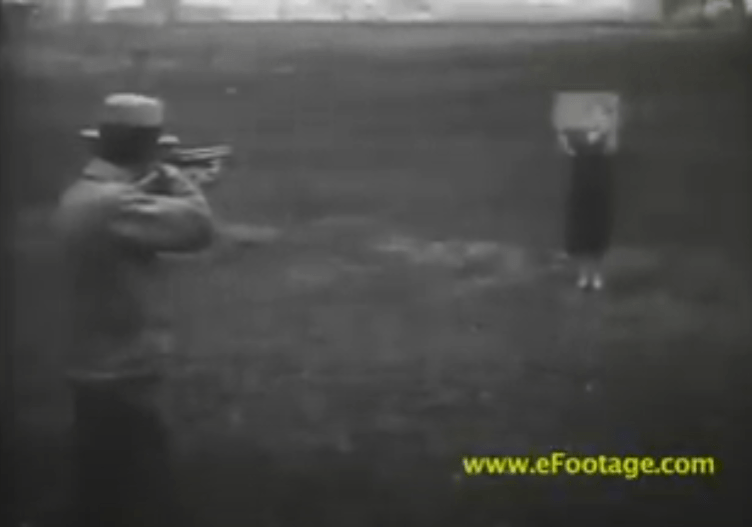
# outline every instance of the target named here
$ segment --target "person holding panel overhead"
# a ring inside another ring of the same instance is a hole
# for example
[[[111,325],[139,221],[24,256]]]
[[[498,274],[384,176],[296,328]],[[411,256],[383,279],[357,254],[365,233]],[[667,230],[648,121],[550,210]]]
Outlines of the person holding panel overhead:
[[[602,263],[610,247],[613,224],[613,179],[610,155],[608,151],[608,138],[611,124],[607,112],[599,105],[593,109],[592,125],[586,129],[568,130],[561,130],[558,135],[561,147],[571,158],[569,190],[567,197],[565,227],[565,248],[567,256],[575,261],[578,267],[577,286],[584,290],[601,290],[604,286]]]

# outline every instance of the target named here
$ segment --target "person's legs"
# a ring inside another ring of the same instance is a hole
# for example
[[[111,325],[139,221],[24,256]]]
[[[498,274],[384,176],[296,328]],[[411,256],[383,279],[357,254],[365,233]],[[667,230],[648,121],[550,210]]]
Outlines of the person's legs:
[[[604,281],[602,269],[602,260],[599,258],[594,258],[593,261],[591,279],[591,288],[598,291],[604,287]]]
[[[77,447],[77,493],[75,507],[76,527],[108,525],[119,527],[156,527],[173,523],[176,505],[173,501],[167,432],[151,395],[156,386],[140,385],[136,380],[132,386],[121,378],[108,381],[97,381],[95,386],[77,380],[73,382],[75,400]]]
[[[595,290],[598,291],[602,290],[604,286],[604,279],[602,269],[602,258],[595,256],[589,256],[583,259],[583,264],[581,267],[580,279],[578,282],[582,288]]]
[[[591,266],[588,257],[578,256],[577,261],[578,274],[577,277],[577,286],[581,289],[585,289],[590,286]]]
[[[600,258],[593,256],[582,256],[578,258],[578,271],[577,284],[579,288],[584,289],[602,290],[604,284],[604,280],[602,272],[602,266]]]

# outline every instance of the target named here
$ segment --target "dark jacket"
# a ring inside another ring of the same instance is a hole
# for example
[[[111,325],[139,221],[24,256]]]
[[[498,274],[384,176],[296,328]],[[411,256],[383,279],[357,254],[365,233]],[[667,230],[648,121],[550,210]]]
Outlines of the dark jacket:
[[[611,156],[606,153],[605,141],[591,143],[583,140],[577,142],[571,141],[571,164],[570,183],[567,204],[566,233],[566,251],[575,256],[603,257],[610,247],[613,224],[613,182]]]

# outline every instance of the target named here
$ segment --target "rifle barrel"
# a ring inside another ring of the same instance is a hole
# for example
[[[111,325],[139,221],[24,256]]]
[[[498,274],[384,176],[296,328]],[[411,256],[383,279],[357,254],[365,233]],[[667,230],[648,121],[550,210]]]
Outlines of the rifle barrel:
[[[187,148],[183,148],[177,149],[168,156],[168,161],[184,164],[189,163],[208,163],[212,161],[226,158],[230,156],[232,152],[231,148],[224,145],[218,146],[201,147]]]

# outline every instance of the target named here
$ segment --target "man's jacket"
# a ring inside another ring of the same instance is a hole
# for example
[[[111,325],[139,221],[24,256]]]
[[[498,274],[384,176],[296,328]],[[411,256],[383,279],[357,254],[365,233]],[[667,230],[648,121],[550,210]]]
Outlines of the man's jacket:
[[[135,174],[95,158],[84,170],[81,178],[62,195],[55,219],[65,257],[64,271],[70,290],[68,364],[75,372],[114,373],[159,368],[174,347],[168,277],[161,256],[167,253],[183,253],[203,250],[210,245],[213,237],[213,223],[210,209],[201,191],[176,170],[162,169],[160,178],[142,178],[139,183]]]

